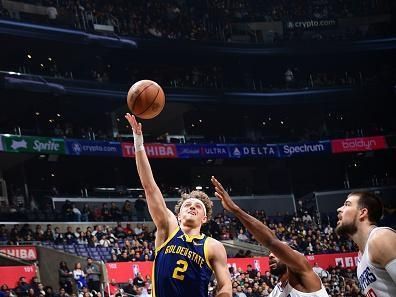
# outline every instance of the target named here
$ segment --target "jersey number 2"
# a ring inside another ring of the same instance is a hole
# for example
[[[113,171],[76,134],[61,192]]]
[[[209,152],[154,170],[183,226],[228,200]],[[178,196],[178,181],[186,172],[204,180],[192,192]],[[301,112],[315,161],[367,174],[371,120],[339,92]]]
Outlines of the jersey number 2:
[[[188,263],[186,261],[182,260],[178,260],[176,263],[178,266],[174,269],[172,277],[176,279],[183,280],[184,280],[184,276],[183,273],[187,270],[188,266]]]

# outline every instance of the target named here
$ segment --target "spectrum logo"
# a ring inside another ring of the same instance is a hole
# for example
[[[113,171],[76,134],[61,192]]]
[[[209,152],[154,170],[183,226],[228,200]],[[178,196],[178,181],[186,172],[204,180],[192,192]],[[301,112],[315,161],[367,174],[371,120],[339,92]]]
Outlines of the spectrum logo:
[[[355,138],[343,139],[337,139],[331,141],[332,151],[333,153],[356,152],[369,151],[386,149],[388,147],[384,136],[376,136],[372,137]]]

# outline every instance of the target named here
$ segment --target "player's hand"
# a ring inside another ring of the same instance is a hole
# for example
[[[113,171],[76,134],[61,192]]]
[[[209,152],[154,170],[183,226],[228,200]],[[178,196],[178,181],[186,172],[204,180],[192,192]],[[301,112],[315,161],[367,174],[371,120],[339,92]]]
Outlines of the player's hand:
[[[129,113],[128,112],[125,116],[125,117],[128,121],[131,126],[134,133],[138,135],[142,135],[142,124],[137,122],[137,121],[134,115],[132,115]]]
[[[232,212],[238,209],[238,207],[232,200],[227,192],[218,180],[213,176],[211,177],[211,181],[215,188],[215,196],[220,199],[222,204],[225,209]]]

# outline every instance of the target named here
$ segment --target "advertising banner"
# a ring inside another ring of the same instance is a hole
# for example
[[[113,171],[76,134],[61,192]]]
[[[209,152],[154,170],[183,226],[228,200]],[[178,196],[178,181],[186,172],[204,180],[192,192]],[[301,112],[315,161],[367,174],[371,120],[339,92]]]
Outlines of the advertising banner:
[[[201,146],[199,145],[192,145],[176,144],[177,153],[177,157],[180,158],[186,159],[189,158],[201,158]]]
[[[0,253],[5,254],[9,256],[19,258],[25,260],[37,260],[37,252],[35,247],[33,246],[1,246],[0,249]]]
[[[387,149],[388,147],[386,140],[384,136],[375,136],[371,137],[352,138],[344,139],[336,139],[331,141],[332,151],[334,153],[359,152]]]
[[[96,141],[80,140],[66,140],[67,153],[70,155],[88,155],[111,156],[122,156],[121,146],[119,142]]]
[[[116,282],[127,283],[129,278],[134,278],[137,272],[140,272],[144,278],[148,275],[151,276],[152,272],[152,262],[115,262],[113,263],[106,263],[106,266],[108,275],[108,279],[115,279]],[[233,266],[235,270],[236,269],[240,268],[245,271],[247,269],[247,265],[251,264],[253,268],[255,268],[261,271],[265,271],[269,269],[268,257],[261,257],[259,258],[228,258],[227,261],[229,267]]]
[[[1,285],[6,284],[10,289],[14,289],[18,286],[19,278],[23,276],[24,277],[26,278],[27,284],[31,282],[32,278],[36,276],[36,267],[32,265],[33,266],[0,266],[1,284]]]
[[[222,144],[205,144],[201,145],[201,154],[203,158],[218,158],[222,159],[230,157],[229,156],[228,145]]]
[[[261,144],[263,145],[250,144],[236,145],[230,144],[232,145],[228,145],[230,154],[229,157],[232,158],[260,158],[275,157],[279,157],[278,146],[275,144]]]
[[[290,157],[294,156],[311,154],[326,153],[331,153],[331,148],[330,141],[316,141],[318,142],[314,142],[287,144],[278,144],[280,157]]]
[[[177,158],[177,154],[176,145],[174,144],[149,143],[148,143],[144,144],[145,150],[149,158]],[[131,157],[131,158],[135,157],[134,147],[133,143],[126,142],[122,142],[121,144],[122,152],[122,156],[125,157]]]
[[[30,153],[51,154],[65,154],[65,148],[64,139],[56,138],[37,137],[29,136],[17,136],[13,135],[11,136],[3,136],[3,142],[4,150],[8,152],[26,152]]]
[[[144,278],[148,275],[151,276],[152,272],[152,262],[115,262],[113,263],[106,263],[106,266],[109,279],[114,279],[118,282],[123,283],[127,283],[129,278],[134,278],[137,272],[140,272]],[[357,253],[344,253],[342,254],[334,254],[312,255],[306,256],[312,267],[316,262],[322,268],[326,270],[330,267],[335,267],[339,265],[344,268],[355,268],[357,264]],[[249,264],[255,269],[264,273],[269,270],[269,264],[268,257],[258,257],[256,258],[228,258],[227,261],[229,267],[233,267],[236,271],[239,267],[244,271],[246,271]]]
[[[313,18],[309,19],[295,20],[290,20],[284,23],[285,30],[293,31],[296,30],[304,30],[308,31],[315,30],[332,29],[337,27],[337,20],[332,18],[324,19],[320,19]]]
[[[352,253],[331,254],[313,255],[305,256],[313,267],[315,263],[318,263],[318,266],[326,270],[330,267],[335,267],[339,265],[343,268],[349,268],[354,269],[357,265],[358,254],[359,253],[356,252]]]

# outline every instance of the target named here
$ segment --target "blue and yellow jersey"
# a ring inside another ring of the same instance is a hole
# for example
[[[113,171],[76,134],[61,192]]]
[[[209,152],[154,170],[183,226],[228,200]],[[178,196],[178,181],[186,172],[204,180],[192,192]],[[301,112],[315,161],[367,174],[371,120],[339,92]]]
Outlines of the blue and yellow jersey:
[[[208,297],[208,286],[212,273],[212,269],[207,258],[206,246],[208,237],[203,234],[199,236],[188,236],[178,227],[161,246],[156,249],[156,253],[153,270],[153,297]]]

